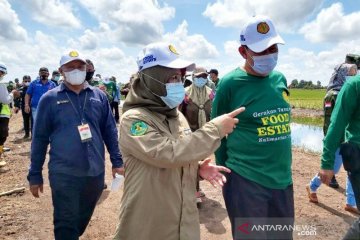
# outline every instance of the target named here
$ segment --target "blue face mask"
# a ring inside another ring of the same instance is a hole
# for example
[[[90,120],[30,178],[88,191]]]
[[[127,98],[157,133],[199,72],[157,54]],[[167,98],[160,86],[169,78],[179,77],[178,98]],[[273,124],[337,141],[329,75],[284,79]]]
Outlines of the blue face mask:
[[[183,100],[184,100],[185,94],[185,90],[182,83],[180,82],[176,83],[166,83],[166,89],[167,95],[165,96],[160,96],[160,97],[165,104],[171,109],[175,108],[180,105]]]
[[[272,54],[257,56],[251,56],[249,53],[250,59],[251,57],[254,63],[254,66],[252,66],[253,70],[258,73],[262,75],[268,75],[274,69],[277,64],[278,57],[278,53],[274,53]]]
[[[160,97],[165,104],[171,109],[175,108],[181,104],[185,97],[185,89],[182,82],[171,83],[167,83],[165,84],[158,80],[142,72],[140,73],[144,75],[161,84],[166,86],[166,91],[167,95],[165,96],[160,96],[151,91],[147,86],[145,86],[150,92],[156,96]]]
[[[193,82],[196,87],[202,88],[207,82],[208,81],[207,78],[195,78],[194,77]]]

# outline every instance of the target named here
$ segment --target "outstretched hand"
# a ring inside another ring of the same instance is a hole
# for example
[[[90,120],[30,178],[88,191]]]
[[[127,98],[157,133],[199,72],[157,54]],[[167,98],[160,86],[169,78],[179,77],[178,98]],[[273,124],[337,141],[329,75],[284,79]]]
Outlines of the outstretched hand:
[[[222,186],[226,183],[226,177],[220,172],[226,172],[230,174],[231,170],[225,167],[221,166],[217,166],[213,164],[209,163],[212,161],[211,160],[210,158],[206,158],[205,160],[200,163],[199,173],[200,177],[208,181],[215,187],[217,187],[217,185]]]

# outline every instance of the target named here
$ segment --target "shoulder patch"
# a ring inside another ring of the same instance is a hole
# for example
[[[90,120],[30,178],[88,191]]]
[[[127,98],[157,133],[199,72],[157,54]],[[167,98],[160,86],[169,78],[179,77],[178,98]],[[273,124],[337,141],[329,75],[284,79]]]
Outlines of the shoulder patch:
[[[133,122],[130,129],[131,135],[136,136],[140,136],[145,134],[148,128],[148,126],[145,122],[141,121],[136,121],[134,122]]]

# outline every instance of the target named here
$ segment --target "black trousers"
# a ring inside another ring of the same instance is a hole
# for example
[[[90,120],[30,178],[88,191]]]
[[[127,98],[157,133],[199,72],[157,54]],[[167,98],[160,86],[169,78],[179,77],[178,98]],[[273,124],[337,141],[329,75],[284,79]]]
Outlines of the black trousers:
[[[26,113],[24,109],[22,109],[23,124],[26,136],[27,135],[29,135],[32,127],[32,122],[31,118],[32,120],[31,111],[30,113]]]
[[[358,210],[359,208],[360,210],[360,172],[354,173],[348,172],[349,179],[352,185],[356,202]],[[356,239],[360,240],[360,218],[356,220],[347,232],[344,238],[342,239],[346,240],[350,240]]]
[[[226,207],[229,217],[231,223],[233,239],[293,239],[292,230],[279,232],[267,231],[258,231],[249,233],[242,229],[248,222],[262,224],[292,226],[294,223],[294,208],[293,185],[290,185],[284,189],[273,189],[267,188],[257,183],[247,179],[232,171],[230,174],[226,174],[227,181],[223,188],[223,195]]]
[[[113,114],[116,121],[117,122],[119,122],[119,102],[112,101],[110,105],[111,106],[111,110]]]
[[[9,130],[9,126],[8,128],[9,122],[9,118],[4,117],[0,117],[0,146],[2,146],[5,142],[8,136]]]
[[[104,172],[98,176],[90,177],[92,176],[79,177],[58,173],[50,173],[49,176],[50,184],[52,195],[52,199],[54,210],[54,234],[56,240],[78,240],[79,238],[84,232],[90,220],[97,203],[102,193],[104,186]]]

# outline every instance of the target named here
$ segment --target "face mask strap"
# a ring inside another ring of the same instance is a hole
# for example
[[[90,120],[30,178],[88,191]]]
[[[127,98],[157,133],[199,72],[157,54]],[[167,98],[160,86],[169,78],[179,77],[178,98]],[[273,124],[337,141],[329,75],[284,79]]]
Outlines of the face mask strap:
[[[151,91],[144,80],[144,85],[146,89],[147,89],[154,95],[160,98],[163,96],[160,96],[152,91],[152,89]],[[161,84],[165,85],[165,84],[154,78],[142,72],[139,72],[139,74],[142,74],[152,79],[153,80],[154,80]]]

